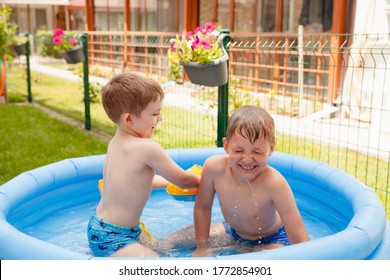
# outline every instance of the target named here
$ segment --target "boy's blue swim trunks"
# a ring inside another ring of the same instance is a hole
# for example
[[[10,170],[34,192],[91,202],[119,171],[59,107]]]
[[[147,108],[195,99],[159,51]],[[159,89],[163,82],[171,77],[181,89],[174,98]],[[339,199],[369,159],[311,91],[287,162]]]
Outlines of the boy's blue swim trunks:
[[[134,228],[123,227],[107,222],[100,218],[96,214],[91,217],[89,222],[87,230],[89,245],[91,249],[94,256],[103,257],[107,257],[119,250],[134,243],[138,242],[139,237],[142,232],[140,225]]]
[[[229,224],[227,222],[223,221],[224,229],[225,227],[225,232],[238,242],[242,243],[246,245],[263,245],[276,244],[280,244],[286,246],[290,245],[290,243],[283,225],[278,231],[273,234],[269,236],[265,237],[255,240],[250,240],[240,237],[233,228],[231,228]]]

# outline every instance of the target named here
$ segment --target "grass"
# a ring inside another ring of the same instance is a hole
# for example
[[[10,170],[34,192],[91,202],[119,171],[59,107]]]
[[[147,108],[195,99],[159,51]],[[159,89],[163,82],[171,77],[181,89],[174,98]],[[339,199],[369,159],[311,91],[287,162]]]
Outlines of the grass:
[[[297,155],[315,160],[344,171],[370,187],[375,191],[382,202],[387,212],[387,215],[390,219],[390,192],[389,185],[390,181],[389,166],[389,162],[375,157],[371,157],[347,149],[335,148],[316,143],[315,142],[305,141],[299,138],[284,135],[282,136],[278,136],[277,146],[277,150],[283,152]]]
[[[340,169],[346,172],[374,189],[382,201],[390,217],[389,162],[357,153],[351,150],[326,146],[322,143],[318,143],[284,135],[277,135],[277,150],[310,158]],[[215,130],[216,118],[210,115],[201,118],[198,113],[176,107],[164,106],[162,112],[164,119],[159,125],[153,138],[165,148],[210,147],[215,146],[216,134]],[[33,100],[65,115],[84,122],[84,107],[81,83],[73,82],[41,74],[32,73]],[[106,133],[113,136],[116,128],[106,116],[100,103],[93,103],[91,107],[92,128]],[[25,72],[16,66],[8,68],[7,75],[8,87],[16,96],[25,93],[27,88]],[[35,166],[43,165],[40,163]],[[75,141],[78,143],[83,141]]]
[[[84,112],[83,91],[82,82],[75,82],[35,72],[31,72],[32,84],[32,97],[33,101],[43,105],[72,118],[84,122],[85,117]],[[90,103],[91,117],[91,121],[94,128],[110,135],[113,135],[115,131],[115,127],[106,115],[100,103]],[[12,92],[26,95],[27,82],[26,81],[26,71],[19,66],[8,67],[7,74],[7,85],[11,90]]]
[[[176,107],[172,107],[164,106],[162,112],[164,118],[164,122],[160,123],[156,132],[154,139],[160,143],[164,148],[187,147],[196,147],[215,146],[214,141],[213,134],[210,129],[217,118],[208,118],[204,120],[200,118],[198,113],[193,112]],[[32,72],[32,95],[33,101],[43,105],[74,119],[84,122],[84,108],[82,84],[47,75]],[[90,104],[91,117],[92,127],[109,135],[114,135],[116,127],[106,115],[100,102]],[[21,95],[25,94],[27,86],[25,70],[16,65],[7,69],[7,86],[15,93]],[[194,131],[198,131],[198,135],[204,135],[205,137],[189,140],[186,131]],[[160,133],[164,130],[164,134]]]
[[[78,157],[106,153],[107,142],[102,140],[98,137],[62,121],[53,118],[41,110],[31,105],[0,105],[0,125],[3,137],[0,142],[0,185],[23,172],[54,162],[62,160],[66,158]]]

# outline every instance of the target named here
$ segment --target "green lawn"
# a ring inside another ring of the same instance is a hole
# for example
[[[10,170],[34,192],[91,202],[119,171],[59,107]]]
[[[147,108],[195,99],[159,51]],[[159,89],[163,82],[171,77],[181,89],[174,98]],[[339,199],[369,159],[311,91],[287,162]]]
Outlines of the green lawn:
[[[98,137],[64,122],[51,117],[46,113],[39,109],[30,105],[20,105],[0,105],[0,125],[1,129],[0,154],[0,185],[21,173],[47,164],[69,158],[100,154],[106,153],[107,142],[102,140]]]
[[[84,112],[83,91],[82,82],[75,82],[35,72],[31,72],[31,80],[32,97],[33,101],[41,104],[74,119],[84,122],[85,115]],[[10,92],[21,94],[26,96],[27,94],[26,70],[18,66],[12,66],[7,69],[7,86]],[[115,127],[106,115],[100,103],[91,103],[90,107],[92,124],[93,128],[104,132],[108,134],[113,135],[115,131]]]
[[[216,123],[216,118],[205,118],[199,117],[199,113],[193,112],[176,107],[164,106],[162,112],[164,121],[160,123],[155,133],[154,140],[158,141],[164,148],[191,147],[208,147],[215,146],[216,134],[212,132],[213,122]],[[32,100],[74,119],[84,122],[85,115],[84,113],[83,90],[81,82],[74,82],[47,75],[32,72]],[[115,131],[115,126],[106,115],[100,102],[90,103],[90,111],[92,128],[103,132],[109,135],[114,135]],[[27,86],[25,70],[16,65],[7,69],[7,85],[10,92],[19,94],[26,96],[26,92]],[[187,131],[197,132],[197,137],[189,139]]]

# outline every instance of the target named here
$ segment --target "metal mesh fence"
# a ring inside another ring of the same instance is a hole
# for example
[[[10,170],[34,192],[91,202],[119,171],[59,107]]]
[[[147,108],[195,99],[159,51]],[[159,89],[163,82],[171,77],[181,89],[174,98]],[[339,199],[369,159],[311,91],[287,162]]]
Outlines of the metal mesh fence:
[[[229,46],[229,115],[238,107],[249,104],[261,106],[268,110],[275,119],[277,131],[277,145],[276,150],[317,160],[345,171],[374,189],[382,200],[388,213],[390,212],[390,126],[388,122],[390,115],[390,43],[388,34],[345,34],[341,35],[325,34],[314,35],[284,34],[232,34],[233,40]],[[171,63],[167,54],[170,45],[169,41],[177,34],[165,33],[118,33],[90,32],[89,36],[90,54],[90,64],[122,71],[130,71],[142,73],[158,80],[166,92],[165,105],[163,110],[164,118],[154,139],[166,148],[205,147],[215,146],[217,125],[218,88],[199,86],[190,83],[180,67]]]

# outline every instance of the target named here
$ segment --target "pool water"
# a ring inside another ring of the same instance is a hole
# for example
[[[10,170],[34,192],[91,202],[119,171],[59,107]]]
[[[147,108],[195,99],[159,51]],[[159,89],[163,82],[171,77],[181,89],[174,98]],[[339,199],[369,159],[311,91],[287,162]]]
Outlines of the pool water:
[[[96,179],[81,183],[64,186],[59,190],[47,193],[31,200],[15,212],[10,215],[10,222],[19,230],[31,236],[73,251],[92,256],[88,244],[86,231],[88,222],[96,207],[99,197]],[[158,239],[164,239],[176,231],[193,224],[193,212],[194,202],[188,201],[177,201],[163,190],[154,190],[144,209],[141,219],[154,237]],[[325,217],[323,214],[315,215],[321,212],[321,204],[316,206],[309,202],[305,202],[306,198],[297,193],[295,197],[307,230],[311,239],[315,239],[334,234],[346,226],[347,222],[339,219],[336,214],[328,213]],[[167,252],[163,252],[162,256],[171,257],[190,257],[195,247],[193,243],[193,246],[177,247]],[[217,198],[213,206],[212,221],[223,221]],[[224,255],[239,254],[232,246],[213,251],[217,255]],[[49,205],[41,201],[51,201]],[[318,211],[314,208],[318,206]]]

